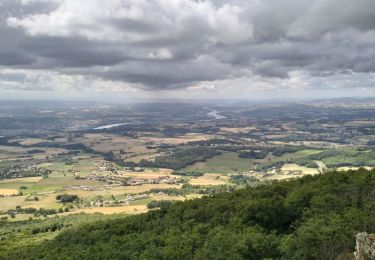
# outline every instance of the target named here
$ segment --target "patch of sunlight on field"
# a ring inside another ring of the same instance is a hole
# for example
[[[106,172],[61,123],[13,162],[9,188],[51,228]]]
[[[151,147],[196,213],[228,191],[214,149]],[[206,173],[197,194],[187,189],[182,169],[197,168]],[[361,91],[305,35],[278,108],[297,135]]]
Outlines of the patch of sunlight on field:
[[[255,127],[243,127],[233,128],[227,127],[223,127],[219,129],[222,131],[232,133],[246,133],[252,130],[254,130],[257,128]]]
[[[318,169],[305,167],[306,166],[300,166],[296,164],[284,164],[281,169],[282,172],[295,171],[301,171],[303,175],[304,174],[308,174],[312,175],[317,174],[319,173]]]
[[[267,176],[262,179],[264,181],[285,180],[301,177],[303,176],[302,174],[298,175],[291,175],[279,174],[275,174],[273,175]]]
[[[181,201],[185,200],[185,197],[183,196],[177,196],[161,195],[152,195],[151,198],[153,200],[158,200],[156,201],[165,200],[176,200]]]
[[[56,201],[56,194],[54,193],[49,193],[51,194],[47,194],[37,195],[39,201],[35,201],[31,200],[32,201],[25,201],[20,205],[25,208],[31,207],[36,208],[42,208],[55,209],[62,206],[61,205],[61,204]]]
[[[193,178],[189,180],[189,183],[193,185],[223,185],[228,183],[229,178],[228,176],[224,176],[220,174],[212,173],[207,173],[197,178]]]
[[[0,197],[0,210],[16,209],[16,206],[20,206],[24,208],[30,208],[28,207],[37,208],[42,208],[55,209],[62,206],[61,205],[57,200],[56,202],[56,193],[46,193],[44,194],[35,194],[35,197],[38,197],[38,201],[33,200],[34,196],[29,197],[30,200],[27,200],[28,196],[18,196]],[[1,188],[0,191],[1,193]]]
[[[130,177],[145,178],[154,178],[166,176],[170,176],[173,171],[174,170],[161,168],[157,170],[150,169],[146,169],[143,171],[140,172],[134,171],[125,170],[127,171],[121,171],[121,174],[123,174]],[[172,177],[180,178],[182,176],[178,176],[174,175]]]
[[[40,143],[44,143],[51,142],[50,140],[38,138],[24,138],[26,139],[17,140],[20,144],[25,145],[32,145]]]
[[[73,211],[65,213],[59,214],[60,215],[66,215],[80,213],[86,213],[93,214],[91,213],[111,214],[123,213],[130,214],[137,214],[144,213],[148,211],[148,209],[146,205],[126,205],[128,206],[110,207],[102,207],[88,208],[80,209]]]
[[[18,194],[18,190],[16,189],[0,189],[0,195],[11,196],[9,195],[14,195]]]
[[[187,200],[188,199],[194,199],[201,198],[206,195],[202,194],[189,194],[185,196]]]
[[[314,147],[319,148],[333,148],[344,147],[345,145],[346,144],[341,144],[337,143],[322,141],[300,141],[298,142],[290,142],[291,144],[302,145]]]

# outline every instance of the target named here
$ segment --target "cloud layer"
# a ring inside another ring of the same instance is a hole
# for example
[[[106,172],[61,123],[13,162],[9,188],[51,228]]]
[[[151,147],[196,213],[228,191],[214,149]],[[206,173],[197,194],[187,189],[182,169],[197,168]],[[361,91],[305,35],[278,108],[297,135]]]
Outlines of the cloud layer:
[[[375,0],[344,1],[340,0],[222,0],[119,0],[106,1],[91,0],[0,0],[0,89],[43,89],[84,88],[157,91],[162,90],[201,90],[214,91],[234,83],[238,91],[242,88],[291,88],[295,87],[328,88],[372,87],[374,82],[375,62]],[[351,83],[348,87],[348,77]]]

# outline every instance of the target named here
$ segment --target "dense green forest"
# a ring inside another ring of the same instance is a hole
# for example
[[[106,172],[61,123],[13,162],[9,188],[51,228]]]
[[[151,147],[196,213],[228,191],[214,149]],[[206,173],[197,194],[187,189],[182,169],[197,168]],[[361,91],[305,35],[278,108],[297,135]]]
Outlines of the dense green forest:
[[[350,259],[355,246],[355,235],[359,232],[375,232],[375,171],[359,170],[342,173],[330,172],[322,175],[308,176],[298,179],[262,185],[229,193],[216,194],[205,198],[175,203],[163,203],[160,209],[145,214],[119,219],[101,221],[65,230],[55,238],[35,246],[24,247],[17,250],[2,250],[0,257],[7,259],[266,259]]]

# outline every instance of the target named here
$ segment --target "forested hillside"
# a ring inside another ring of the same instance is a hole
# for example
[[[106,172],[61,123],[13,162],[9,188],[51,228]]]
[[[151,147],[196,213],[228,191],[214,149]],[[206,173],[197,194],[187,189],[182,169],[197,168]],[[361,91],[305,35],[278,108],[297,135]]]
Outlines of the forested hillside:
[[[375,171],[360,170],[343,173],[332,172],[322,175],[310,176],[290,181],[267,184],[230,193],[224,193],[201,199],[173,204],[146,214],[120,219],[98,222],[65,231],[52,240],[39,245],[14,251],[2,252],[3,258],[16,259],[167,259],[333,259],[350,259],[355,246],[355,235],[359,232],[375,232]]]

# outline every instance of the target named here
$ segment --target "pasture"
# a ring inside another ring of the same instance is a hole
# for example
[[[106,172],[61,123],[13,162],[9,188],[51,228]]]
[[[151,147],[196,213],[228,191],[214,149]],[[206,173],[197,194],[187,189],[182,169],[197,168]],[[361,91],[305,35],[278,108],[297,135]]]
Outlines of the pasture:
[[[185,168],[188,171],[196,171],[212,173],[236,173],[246,171],[252,168],[253,163],[252,159],[243,158],[239,158],[237,153],[233,152],[228,152],[221,155],[216,156],[204,162],[199,162]]]

